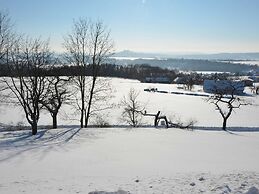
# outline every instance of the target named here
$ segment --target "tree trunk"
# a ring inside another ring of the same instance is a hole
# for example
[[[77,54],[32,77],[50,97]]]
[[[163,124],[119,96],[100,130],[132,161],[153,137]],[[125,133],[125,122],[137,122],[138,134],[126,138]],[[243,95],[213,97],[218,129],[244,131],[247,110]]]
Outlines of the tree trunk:
[[[81,93],[81,114],[80,123],[80,127],[83,128],[84,121],[85,107],[85,77],[83,76],[80,77],[81,81],[80,87]]]
[[[226,130],[227,118],[223,118],[223,124],[222,128],[225,132]]]
[[[35,120],[33,120],[33,122],[31,126],[32,128],[32,135],[36,135],[37,133],[37,121]]]
[[[53,113],[52,115],[53,123],[53,127],[51,128],[56,129],[57,129],[57,113]]]
[[[94,91],[95,84],[97,77],[93,77],[92,88],[91,88],[89,100],[87,109],[87,113],[85,119],[85,128],[87,128],[89,120],[91,107],[92,103],[92,102]]]
[[[155,127],[159,126],[158,125],[158,120],[160,113],[160,112],[159,110],[155,117],[154,124]]]
[[[166,123],[166,128],[168,128],[169,127],[167,117],[165,115],[164,119]]]
[[[132,121],[133,127],[136,127],[135,112],[133,110],[132,115]],[[133,109],[134,109],[134,108],[133,107]]]
[[[80,127],[83,128],[84,114],[84,109],[81,109],[81,114],[80,123]]]
[[[89,120],[90,114],[90,109],[92,98],[93,97],[90,97],[88,107],[87,109],[87,113],[85,119],[85,128],[87,128]],[[91,96],[91,95],[90,94],[90,96]]]

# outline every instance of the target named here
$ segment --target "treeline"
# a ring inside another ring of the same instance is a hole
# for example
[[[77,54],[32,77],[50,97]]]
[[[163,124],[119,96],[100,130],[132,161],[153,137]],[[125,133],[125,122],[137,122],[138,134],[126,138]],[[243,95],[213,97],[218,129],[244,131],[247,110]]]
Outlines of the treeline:
[[[93,65],[81,66],[61,65],[43,66],[39,68],[34,68],[34,66],[28,65],[21,66],[21,65],[17,66],[13,64],[2,64],[0,67],[0,77],[16,77],[21,75],[24,76],[38,75],[39,76],[93,76]],[[102,64],[99,68],[99,76],[106,77],[115,77],[132,79],[136,79],[144,82],[146,77],[157,77],[161,76],[169,78],[172,82],[176,78],[177,74],[174,70],[171,70],[158,67],[152,66],[146,64],[138,65],[129,65],[125,66],[112,64]]]

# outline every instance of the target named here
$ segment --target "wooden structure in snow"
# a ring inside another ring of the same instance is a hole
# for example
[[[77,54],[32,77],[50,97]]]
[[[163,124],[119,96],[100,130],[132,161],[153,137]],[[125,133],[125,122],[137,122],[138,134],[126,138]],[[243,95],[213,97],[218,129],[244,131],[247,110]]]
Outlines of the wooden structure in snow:
[[[161,116],[160,113],[161,113],[159,110],[157,114],[149,114],[145,111],[143,115],[146,116],[151,116],[155,117],[154,120],[154,126],[157,127],[160,120],[163,119],[165,122],[167,129],[169,127],[169,123],[166,116]]]
[[[188,123],[190,124],[184,125],[181,123],[174,123],[168,120],[166,116],[163,115],[162,117],[160,114],[162,112],[158,111],[157,114],[153,114],[147,113],[145,110],[144,113],[141,113],[145,116],[150,116],[154,117],[154,127],[158,127],[158,125],[161,119],[162,121],[166,127],[166,128],[170,128],[171,127],[176,128],[187,129],[192,127],[193,126],[193,122]]]

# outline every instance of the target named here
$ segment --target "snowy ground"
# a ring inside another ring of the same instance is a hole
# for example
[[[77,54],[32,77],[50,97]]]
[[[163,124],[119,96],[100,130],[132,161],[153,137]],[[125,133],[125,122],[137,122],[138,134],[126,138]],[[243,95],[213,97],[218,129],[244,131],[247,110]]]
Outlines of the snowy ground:
[[[116,191],[120,189],[134,194],[153,193],[244,193],[254,186],[259,188],[259,132],[238,132],[230,133],[219,131],[186,131],[178,129],[163,129],[145,128],[131,129],[119,128],[97,129],[93,128],[89,129],[66,128],[54,130],[41,130],[36,136],[32,137],[29,131],[11,132],[0,132],[0,193],[87,193],[93,191]]]
[[[177,85],[173,84],[163,84],[141,83],[136,80],[113,78],[111,82],[114,89],[112,102],[118,104],[124,96],[128,94],[130,88],[134,88],[140,92],[139,99],[144,104],[146,104],[146,110],[150,113],[156,113],[160,111],[173,120],[181,119],[182,121],[195,120],[197,121],[196,125],[203,127],[220,127],[222,124],[222,119],[220,115],[213,105],[206,102],[206,97],[199,96],[181,95],[166,93],[161,93],[145,92],[144,88],[156,88],[159,90],[170,92],[191,92],[177,89]],[[236,110],[231,116],[228,121],[228,126],[237,127],[247,127],[259,129],[259,121],[258,117],[259,113],[259,95],[251,95],[251,91],[247,88],[248,96],[244,97],[248,100],[253,102],[254,106],[246,106]],[[11,125],[23,124],[27,124],[23,112],[20,108],[9,105],[2,105],[0,108],[0,123]],[[59,117],[59,123],[65,125],[79,125],[79,118],[78,114],[72,116],[73,107],[69,106],[65,106],[60,112]],[[108,113],[101,113],[102,117],[111,125],[120,125],[122,124],[120,119],[122,110],[116,107]],[[40,125],[52,125],[51,117],[46,112],[41,115],[39,122]],[[201,86],[195,86],[191,93],[198,94],[204,94]],[[153,124],[153,118],[146,118],[145,124]],[[90,123],[94,124],[93,119]]]
[[[231,117],[228,122],[231,132],[224,132],[220,130],[221,124],[221,117],[212,105],[205,102],[205,97],[184,95],[144,92],[144,88],[154,87],[164,91],[173,92],[185,91],[177,89],[177,85],[139,83],[138,81],[123,79],[111,79],[115,89],[113,101],[117,104],[130,88],[134,88],[140,91],[140,100],[146,103],[148,112],[155,113],[159,110],[169,117],[180,118],[185,121],[189,119],[196,119],[197,123],[194,131],[187,131],[178,129],[148,128],[139,128],[135,129],[125,128],[99,128],[80,129],[72,125],[79,122],[64,116],[59,117],[60,124],[67,126],[56,130],[40,130],[38,134],[32,137],[29,131],[0,131],[0,194],[33,193],[88,193],[92,191],[115,191],[122,190],[121,194],[129,193],[134,194],[152,193],[157,194],[163,193],[167,194],[176,193],[245,193],[259,187],[259,107],[259,96],[251,95],[248,88],[246,99],[253,101],[254,106],[247,106],[237,110]],[[26,122],[23,117],[22,112],[19,108],[8,105],[0,107],[0,123],[7,124],[16,124],[20,122]],[[116,108],[109,113],[106,118],[111,125],[120,125],[120,109]],[[40,120],[40,124],[51,124],[50,116],[43,114]],[[202,94],[201,87],[195,86],[193,93]],[[61,112],[67,114],[71,111],[71,107],[65,107]],[[152,124],[152,120],[146,120],[147,124]]]

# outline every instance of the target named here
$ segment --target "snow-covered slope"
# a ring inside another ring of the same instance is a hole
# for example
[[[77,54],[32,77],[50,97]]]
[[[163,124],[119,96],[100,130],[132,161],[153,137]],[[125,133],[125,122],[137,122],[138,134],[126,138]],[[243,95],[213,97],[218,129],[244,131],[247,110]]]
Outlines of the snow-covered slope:
[[[71,107],[67,106],[62,109],[58,122],[66,127],[53,130],[41,129],[36,136],[31,136],[29,130],[0,132],[0,193],[8,194],[25,193],[74,193],[87,193],[93,191],[122,191],[117,193],[123,194],[127,193],[138,194],[152,193],[156,194],[187,193],[252,193],[259,188],[259,123],[258,117],[259,113],[259,97],[251,95],[244,98],[253,101],[254,106],[246,106],[235,111],[227,123],[231,128],[231,132],[221,132],[221,117],[211,104],[204,101],[206,97],[198,96],[169,94],[173,92],[185,91],[177,89],[177,85],[140,83],[138,81],[113,78],[112,83],[115,89],[113,103],[119,103],[123,96],[127,94],[131,87],[140,91],[140,100],[146,104],[146,110],[150,113],[161,111],[166,115],[175,119],[180,118],[184,121],[191,119],[198,120],[194,131],[188,131],[177,129],[168,129],[147,127],[134,129],[119,127],[98,129],[98,128],[80,129],[70,124],[79,124],[71,116]],[[21,109],[9,106],[0,107],[0,122],[6,124],[16,124],[21,121],[25,122]],[[117,107],[102,116],[112,125],[121,125],[120,119],[121,109]],[[49,115],[45,113],[40,117],[40,124],[52,124]],[[149,86],[170,93],[163,93],[143,92]],[[204,94],[199,86],[195,86],[193,93],[198,94]],[[146,124],[153,124],[152,118],[146,118]]]
[[[165,129],[143,128],[132,129],[118,128],[99,129],[93,128],[87,129],[66,128],[54,130],[42,130],[33,138],[28,131],[12,132],[0,132],[0,193],[12,194],[17,193],[85,193],[92,191],[116,191],[120,189],[135,194],[154,193],[243,193],[253,186],[259,188],[259,132],[239,132],[231,133],[216,131],[186,131],[178,129]]]

